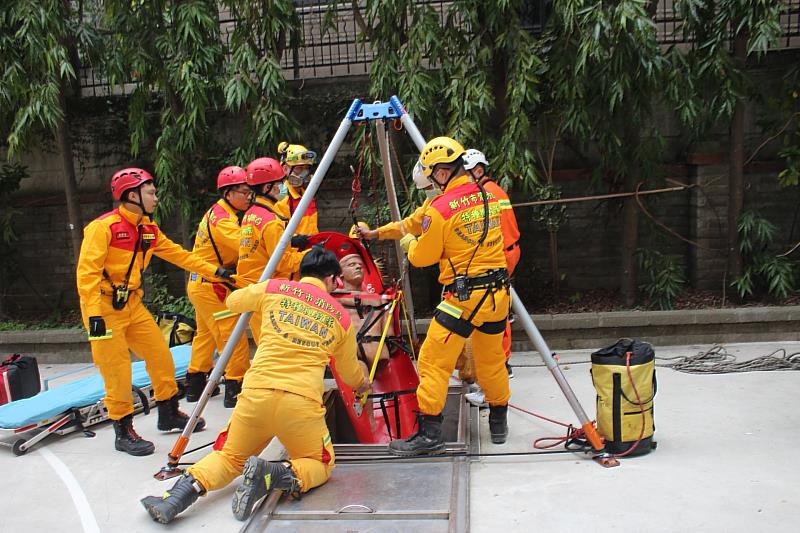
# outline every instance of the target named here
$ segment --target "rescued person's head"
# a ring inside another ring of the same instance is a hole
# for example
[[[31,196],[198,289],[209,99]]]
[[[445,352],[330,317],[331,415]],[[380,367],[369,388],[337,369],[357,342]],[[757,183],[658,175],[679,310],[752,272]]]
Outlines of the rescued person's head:
[[[339,262],[342,269],[342,276],[344,283],[344,289],[349,290],[361,291],[364,278],[364,262],[360,255],[356,253],[352,253],[341,258]]]
[[[303,258],[300,265],[299,272],[301,277],[314,277],[324,282],[329,293],[337,287],[337,278],[341,275],[342,271],[341,267],[334,253],[327,250],[319,244],[310,249]]]

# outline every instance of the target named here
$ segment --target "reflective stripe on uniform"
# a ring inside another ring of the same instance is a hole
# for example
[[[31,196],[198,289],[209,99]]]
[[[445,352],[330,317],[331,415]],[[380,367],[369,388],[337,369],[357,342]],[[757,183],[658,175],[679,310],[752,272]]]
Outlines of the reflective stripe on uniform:
[[[106,333],[104,335],[100,336],[95,336],[89,335],[89,339],[90,341],[99,340],[111,339],[112,337],[112,331],[111,329],[107,329]]]
[[[500,199],[499,202],[500,208],[504,210],[507,209],[512,209],[512,205],[509,199]]]
[[[235,313],[232,311],[228,310],[225,310],[214,313],[213,316],[214,320],[220,320],[224,319],[229,318],[238,314],[239,313]]]
[[[441,311],[455,318],[460,318],[464,311],[460,308],[452,305],[445,301],[442,301],[437,307],[436,309]]]

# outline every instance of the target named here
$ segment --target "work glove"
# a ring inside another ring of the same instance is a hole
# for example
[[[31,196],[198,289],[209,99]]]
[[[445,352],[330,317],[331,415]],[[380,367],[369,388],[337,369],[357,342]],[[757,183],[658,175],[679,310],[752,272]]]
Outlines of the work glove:
[[[417,237],[410,233],[403,236],[400,240],[400,245],[403,251],[407,254],[411,243],[417,240]]]
[[[291,246],[301,251],[306,249],[309,245],[309,236],[302,234],[297,234],[291,237]]]
[[[89,338],[98,337],[104,337],[106,334],[106,325],[104,319],[100,316],[90,316],[89,319]]]
[[[218,278],[233,282],[235,281],[233,277],[236,273],[236,270],[229,269],[222,267],[218,267],[215,274]]]

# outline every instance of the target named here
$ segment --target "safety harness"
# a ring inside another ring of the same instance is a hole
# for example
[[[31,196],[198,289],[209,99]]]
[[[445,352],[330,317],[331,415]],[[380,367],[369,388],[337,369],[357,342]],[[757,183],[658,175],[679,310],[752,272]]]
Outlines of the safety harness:
[[[144,258],[150,245],[150,241],[142,241],[141,225],[137,224],[136,229],[137,235],[131,259],[122,284],[116,286],[111,279],[107,271],[103,269],[103,277],[108,281],[112,288],[112,307],[116,310],[122,310],[127,303],[131,290],[129,286],[130,277],[140,245],[143,256],[142,265],[144,265]],[[142,276],[143,270],[140,270],[140,280]],[[138,290],[138,287],[132,290]]]
[[[471,321],[491,294],[494,303],[494,293],[502,289],[510,288],[510,279],[507,269],[503,268],[490,270],[485,274],[474,277],[469,277],[469,268],[478,250],[483,244],[488,234],[490,219],[488,197],[485,189],[481,183],[476,182],[482,196],[484,208],[484,221],[482,233],[467,264],[464,274],[458,275],[452,261],[447,258],[454,275],[454,281],[444,287],[444,291],[456,295],[459,301],[466,301],[470,299],[473,292],[477,290],[484,290],[485,292],[467,319],[461,318],[464,310],[444,300],[439,304],[434,312],[434,319],[442,326],[449,331],[465,338],[469,337],[475,329],[487,334],[499,334],[505,330],[507,319],[491,322],[485,322],[477,328]]]
[[[261,207],[272,213],[277,218],[285,223],[289,221],[289,218],[287,218],[278,213],[274,208],[266,204],[260,203],[256,200],[253,205]],[[257,196],[263,196],[267,198],[265,195],[259,194],[257,192]]]

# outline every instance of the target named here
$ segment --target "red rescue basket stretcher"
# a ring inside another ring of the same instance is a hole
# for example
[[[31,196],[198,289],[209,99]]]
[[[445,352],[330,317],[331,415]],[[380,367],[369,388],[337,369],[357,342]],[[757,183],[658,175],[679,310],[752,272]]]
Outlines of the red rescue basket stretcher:
[[[359,443],[366,444],[387,443],[394,439],[409,437],[416,429],[416,412],[418,408],[416,389],[420,381],[412,359],[412,345],[409,337],[398,334],[401,330],[399,300],[403,294],[394,287],[385,287],[379,270],[370,253],[359,240],[334,232],[322,232],[310,238],[310,245],[320,244],[339,256],[343,251],[359,254],[364,264],[364,278],[361,292],[338,290],[332,294],[347,308],[355,310],[364,321],[356,334],[360,358],[364,358],[363,344],[369,342],[380,342],[366,333],[382,319],[390,320],[396,334],[384,336],[383,343],[389,350],[389,360],[379,360],[372,384],[372,389],[362,410],[360,406],[361,402],[350,388],[341,381],[335,367],[335,360],[331,360],[331,370],[338,386],[338,390]]]

